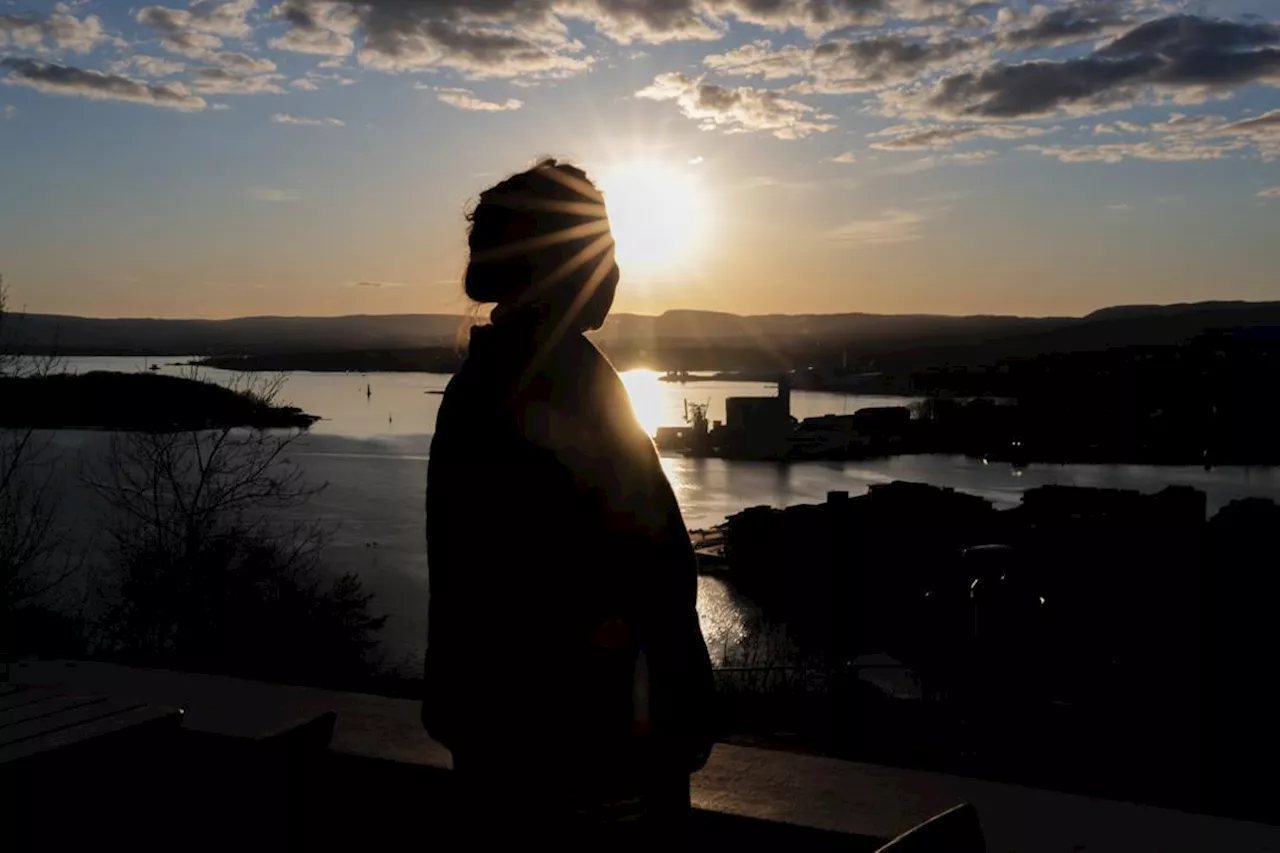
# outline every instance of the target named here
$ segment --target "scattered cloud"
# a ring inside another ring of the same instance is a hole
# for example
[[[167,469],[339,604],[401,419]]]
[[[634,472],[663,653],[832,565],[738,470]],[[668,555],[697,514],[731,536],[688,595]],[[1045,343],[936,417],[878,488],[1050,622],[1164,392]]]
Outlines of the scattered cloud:
[[[980,165],[988,162],[997,156],[998,152],[991,150],[973,151],[930,155],[906,162],[897,164],[884,169],[882,173],[888,175],[898,175],[911,174],[949,165],[967,166]]]
[[[1257,196],[1265,199],[1280,198],[1280,186],[1277,186],[1261,190],[1257,194]]]
[[[851,164],[857,162],[857,157],[853,151],[846,151],[829,159],[832,162],[844,164]]]
[[[407,283],[394,281],[364,280],[348,282],[348,286],[377,289],[382,288],[397,288],[410,286]]]
[[[976,38],[946,38],[935,40],[911,37],[896,33],[887,33],[854,40],[831,40],[809,47],[790,45],[774,50],[768,40],[755,41],[724,53],[707,56],[703,61],[706,66],[724,75],[757,76],[767,79],[808,78],[793,85],[793,90],[800,93],[837,94],[868,92],[903,83],[987,49],[987,41]]]
[[[213,67],[199,69],[192,80],[191,89],[202,94],[240,94],[244,95],[263,94],[279,94],[285,92],[276,81],[280,79],[280,75],[262,75],[254,76],[237,73],[224,68]]]
[[[251,187],[245,192],[249,197],[256,200],[271,203],[290,203],[300,200],[301,196],[297,190],[286,188],[264,187]]]
[[[1000,8],[997,18],[997,27],[1001,46],[1011,50],[1026,50],[1057,47],[1095,39],[1129,27],[1135,20],[1125,13],[1125,4],[1111,0],[1086,0],[1052,8],[1036,3],[1025,14],[1012,7]]]
[[[271,39],[267,44],[274,49],[309,54],[337,56],[346,56],[354,51],[354,42],[350,37],[330,30],[311,30],[293,29],[281,36]]]
[[[494,112],[518,110],[523,106],[523,102],[514,98],[509,98],[502,102],[488,101],[478,97],[470,90],[458,88],[446,88],[437,90],[436,96],[439,101],[462,110],[481,112]]]
[[[203,33],[183,31],[171,34],[162,39],[161,46],[165,51],[194,59],[203,59],[223,46],[222,40],[216,36]]]
[[[930,218],[924,212],[893,208],[886,210],[874,217],[850,221],[830,232],[829,237],[834,241],[875,245],[896,244],[918,241],[923,238],[923,225]]]
[[[705,158],[700,155],[691,158],[687,161],[688,165],[699,165],[705,162]]]
[[[238,74],[256,74],[273,72],[277,70],[277,66],[274,61],[237,52],[216,52],[203,57],[217,67]]]
[[[271,116],[271,122],[279,124],[302,126],[317,126],[340,127],[345,126],[345,121],[332,117],[315,118],[309,117],[299,117],[284,113],[276,113]]]
[[[1189,15],[1173,15],[1142,23],[1084,56],[1058,60],[1036,60],[1014,63],[996,61],[983,68],[951,75],[907,93],[893,93],[884,100],[888,107],[942,116],[975,119],[1009,119],[1066,113],[1085,114],[1128,107],[1141,102],[1147,90],[1170,92],[1191,101],[1249,83],[1280,84],[1280,25],[1257,20],[1235,22]]]
[[[192,94],[188,88],[181,83],[150,84],[122,76],[31,59],[9,57],[0,59],[0,66],[9,70],[6,82],[27,86],[45,93],[73,95],[91,99],[124,101],[187,111],[205,110],[207,104],[203,99]]]
[[[312,79],[303,77],[295,79],[290,82],[290,86],[305,91],[316,91],[320,88]]]
[[[1114,164],[1129,160],[1144,160],[1160,162],[1184,162],[1221,159],[1231,153],[1238,150],[1240,146],[1186,143],[1165,144],[1158,142],[1135,142],[1131,143],[1112,143],[1090,146],[1024,146],[1024,150],[1031,151],[1055,158],[1064,163],[1099,163]]]
[[[144,76],[151,77],[164,77],[184,73],[188,67],[183,63],[159,57],[136,54],[128,58],[107,63],[106,68],[113,73],[120,74],[127,74],[131,69]]]
[[[1056,131],[1059,128],[1011,124],[966,125],[962,124],[938,125],[911,124],[894,126],[869,134],[878,141],[871,142],[870,148],[881,150],[919,150],[943,148],[975,138],[1003,140],[1019,139],[1038,136]]]
[[[1162,162],[1184,162],[1222,159],[1233,156],[1257,155],[1266,161],[1280,156],[1280,109],[1259,116],[1230,122],[1220,116],[1173,114],[1165,121],[1148,124],[1120,121],[1096,124],[1091,130],[1094,137],[1121,137],[1121,141],[1071,146],[1059,145],[1051,146],[1029,145],[1023,148],[1066,162],[1083,163],[1119,163],[1129,159]]]
[[[325,55],[335,58],[345,57],[354,52],[353,32],[359,24],[359,20],[352,9],[344,4],[316,2],[303,3],[287,2],[276,7],[275,14],[288,22],[292,27],[282,35],[271,40],[268,45],[275,49],[315,55]]]
[[[136,19],[139,23],[170,35],[187,32],[205,33],[220,37],[247,39],[253,31],[246,18],[256,5],[256,0],[228,0],[222,3],[211,0],[197,0],[187,9],[177,9],[159,6],[147,6],[138,11]]]
[[[3,120],[11,120],[17,115],[17,108],[13,105],[5,105],[2,112],[2,116]]]
[[[59,2],[52,13],[46,17],[0,13],[0,44],[4,43],[6,37],[19,47],[39,50],[48,42],[58,49],[80,54],[89,53],[101,44],[110,43],[123,47],[124,41],[107,33],[100,18],[92,14],[80,18],[75,15],[71,6]]]
[[[686,117],[699,121],[703,130],[720,128],[728,132],[768,132],[780,139],[797,139],[834,129],[835,125],[829,122],[830,117],[817,113],[813,107],[788,98],[779,92],[748,87],[727,87],[704,83],[702,78],[695,78],[679,72],[670,72],[657,76],[652,84],[636,93],[637,97],[660,101],[674,100]]]

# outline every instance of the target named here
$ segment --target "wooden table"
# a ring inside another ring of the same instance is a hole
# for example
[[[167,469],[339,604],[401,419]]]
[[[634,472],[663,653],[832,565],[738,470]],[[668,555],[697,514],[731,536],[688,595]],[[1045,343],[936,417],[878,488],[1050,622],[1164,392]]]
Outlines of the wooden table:
[[[132,739],[180,725],[183,711],[174,707],[148,705],[140,702],[96,696],[66,696],[53,691],[0,685],[0,767],[16,762],[34,760],[61,750],[76,747],[101,746],[101,739],[120,737]]]
[[[159,827],[156,817],[172,772],[173,736],[181,726],[182,712],[179,708],[97,696],[66,695],[55,690],[0,685],[0,826],[4,826],[6,850],[65,849],[115,836],[113,830],[128,825],[135,827],[128,837],[159,842],[159,833],[148,833],[148,826]],[[158,844],[131,844],[132,849],[160,848]]]

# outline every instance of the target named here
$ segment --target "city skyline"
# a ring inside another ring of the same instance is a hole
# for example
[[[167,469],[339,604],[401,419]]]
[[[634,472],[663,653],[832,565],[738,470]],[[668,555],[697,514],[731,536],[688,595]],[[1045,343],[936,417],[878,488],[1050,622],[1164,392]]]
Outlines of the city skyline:
[[[1075,315],[1114,304],[1280,298],[1274,271],[1280,256],[1280,22],[1267,0],[1195,3],[1142,0],[980,4],[947,0],[669,0],[531,0],[201,2],[188,5],[0,3],[0,264],[15,306],[38,313],[157,317],[467,312],[458,279],[465,261],[465,211],[482,189],[544,154],[572,160],[599,180],[612,207],[624,275],[616,310],[651,314],[684,307],[747,314],[832,312]]]

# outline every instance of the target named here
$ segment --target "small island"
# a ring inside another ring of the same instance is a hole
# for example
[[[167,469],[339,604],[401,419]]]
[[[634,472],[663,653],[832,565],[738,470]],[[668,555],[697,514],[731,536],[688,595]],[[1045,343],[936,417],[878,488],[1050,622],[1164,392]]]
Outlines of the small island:
[[[306,429],[320,419],[295,407],[275,405],[251,394],[196,379],[148,373],[125,373],[98,371],[81,374],[58,374],[22,377],[0,377],[0,398],[6,402],[0,409],[0,428],[81,429],[125,430],[162,432],[233,427]]]

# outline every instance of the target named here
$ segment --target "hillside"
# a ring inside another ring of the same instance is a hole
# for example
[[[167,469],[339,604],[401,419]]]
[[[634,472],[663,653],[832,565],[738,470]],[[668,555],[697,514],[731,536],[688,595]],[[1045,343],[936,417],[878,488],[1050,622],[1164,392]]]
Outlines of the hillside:
[[[834,314],[744,316],[706,311],[670,311],[658,316],[616,314],[594,338],[616,359],[663,369],[758,370],[822,367],[902,372],[951,365],[973,365],[1049,352],[1091,351],[1121,346],[1174,344],[1218,328],[1280,327],[1280,303],[1208,302],[1165,306],[1117,306],[1077,318],[1051,317]],[[26,315],[11,330],[10,349],[78,354],[186,354],[208,356],[269,356],[275,365],[289,365],[285,356],[321,356],[331,366],[356,353],[384,353],[363,363],[387,363],[450,362],[464,339],[464,319],[455,315],[412,315],[317,317],[256,317],[227,320],[96,319],[50,315]]]

